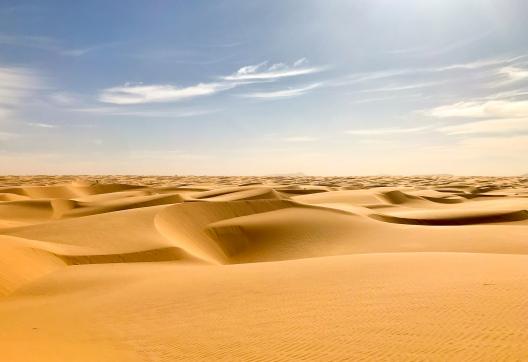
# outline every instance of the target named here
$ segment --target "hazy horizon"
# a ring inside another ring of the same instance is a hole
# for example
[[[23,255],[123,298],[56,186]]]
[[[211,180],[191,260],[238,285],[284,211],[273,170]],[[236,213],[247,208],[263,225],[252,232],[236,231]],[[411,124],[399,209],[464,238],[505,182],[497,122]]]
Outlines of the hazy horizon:
[[[443,174],[464,175],[515,176],[527,174],[528,130],[528,3],[520,0],[492,1],[463,0],[343,1],[227,1],[213,2],[111,1],[70,2],[66,1],[1,1],[0,11],[0,174],[41,174],[82,175],[122,174],[161,175],[269,175],[301,172],[312,176],[409,175]]]

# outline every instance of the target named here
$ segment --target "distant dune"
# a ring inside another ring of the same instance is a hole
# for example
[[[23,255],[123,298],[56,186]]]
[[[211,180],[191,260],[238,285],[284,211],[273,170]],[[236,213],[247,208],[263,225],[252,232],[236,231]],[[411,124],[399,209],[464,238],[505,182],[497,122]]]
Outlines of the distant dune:
[[[279,176],[291,176],[298,177],[307,176],[302,172],[295,172],[291,173],[280,173],[267,175],[270,176],[274,177]]]
[[[528,180],[521,177],[459,177],[448,175],[400,177],[315,177],[293,174],[261,177],[52,176],[0,177],[0,349],[3,361],[269,361],[452,360],[469,361],[528,360]]]

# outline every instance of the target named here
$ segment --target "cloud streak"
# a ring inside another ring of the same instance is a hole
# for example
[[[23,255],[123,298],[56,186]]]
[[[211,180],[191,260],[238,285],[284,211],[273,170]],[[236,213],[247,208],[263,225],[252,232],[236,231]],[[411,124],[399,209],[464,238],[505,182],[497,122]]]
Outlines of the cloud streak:
[[[221,78],[228,81],[253,81],[274,80],[282,78],[292,77],[321,72],[326,68],[322,67],[310,67],[304,66],[307,62],[306,58],[301,58],[295,62],[291,67],[283,63],[277,63],[267,66],[268,62],[264,62],[254,65],[245,66],[241,68],[236,72],[228,76]]]
[[[346,134],[364,136],[386,135],[403,134],[416,133],[420,132],[425,131],[432,127],[426,126],[421,127],[403,128],[389,128],[367,129],[363,129],[351,130],[345,131]]]
[[[67,56],[78,57],[97,50],[111,46],[117,43],[112,43],[95,45],[79,48],[68,48],[62,45],[59,41],[54,38],[44,36],[24,35],[0,34],[0,44],[5,45],[19,47],[30,48],[53,52],[63,56]]]
[[[440,131],[450,135],[479,134],[504,133],[528,132],[528,118],[513,118],[511,119],[493,119],[484,121],[472,122],[459,125],[446,126],[438,129]]]
[[[28,122],[30,123],[27,123],[29,126],[41,128],[49,128],[47,129],[53,128],[57,128],[57,126],[52,124],[44,123]]]
[[[42,83],[36,73],[26,68],[14,67],[4,67],[0,66],[0,120],[5,120],[10,119],[17,110],[22,106],[27,98],[33,93],[42,88]]]
[[[154,110],[138,109],[134,108],[132,109],[120,107],[94,107],[90,108],[76,108],[70,109],[70,111],[115,116],[161,118],[181,118],[197,116],[214,113],[218,111],[217,109],[186,109],[188,110],[181,109],[177,110],[171,109],[158,109]]]
[[[13,67],[0,67],[0,104],[9,105],[17,105],[21,99],[28,95],[30,92],[40,88],[41,84],[34,72],[28,69]]]
[[[102,91],[98,99],[104,103],[108,103],[120,105],[143,104],[148,103],[171,102],[202,96],[212,95],[221,91],[233,88],[236,84],[228,83],[200,83],[193,86],[179,88],[172,85],[127,85],[109,88]]]
[[[430,74],[464,70],[465,71],[474,71],[482,69],[493,68],[497,69],[499,66],[498,72],[502,74],[511,76],[524,79],[524,73],[525,69],[516,66],[517,62],[528,57],[527,53],[516,56],[491,58],[483,59],[478,59],[473,61],[428,67],[405,68],[366,72],[353,73],[346,76],[342,79],[338,79],[331,82],[332,86],[344,86],[353,84],[386,79],[430,73]]]
[[[382,92],[397,92],[404,91],[413,90],[430,87],[443,83],[438,81],[439,82],[430,82],[416,83],[398,84],[394,84],[377,88],[366,89],[359,91],[363,93]]]
[[[433,117],[442,118],[464,117],[471,118],[496,117],[506,118],[521,117],[528,117],[528,101],[524,100],[520,101],[496,100],[498,101],[474,102],[459,102],[442,106],[436,107],[427,112],[426,113]]]
[[[443,45],[438,45],[423,47],[418,47],[398,49],[393,49],[384,52],[388,54],[405,55],[410,55],[415,56],[419,55],[432,56],[448,53],[461,48],[466,48],[467,46],[480,41],[487,37],[493,32],[488,31],[482,34],[453,42],[447,43]]]
[[[295,88],[291,88],[282,90],[266,92],[257,92],[240,95],[243,97],[259,99],[277,99],[290,98],[300,96],[305,94],[321,86],[321,83],[316,83],[303,87]]]

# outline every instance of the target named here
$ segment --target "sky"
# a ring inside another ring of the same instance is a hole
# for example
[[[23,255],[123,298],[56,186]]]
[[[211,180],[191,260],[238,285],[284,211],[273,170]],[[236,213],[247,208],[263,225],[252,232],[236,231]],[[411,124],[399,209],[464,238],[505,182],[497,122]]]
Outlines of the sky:
[[[369,0],[186,1],[134,0],[46,1],[0,0],[0,174],[137,174],[168,175],[261,175],[298,173],[327,176],[447,174],[466,175],[518,175],[528,173],[528,2],[523,0]]]

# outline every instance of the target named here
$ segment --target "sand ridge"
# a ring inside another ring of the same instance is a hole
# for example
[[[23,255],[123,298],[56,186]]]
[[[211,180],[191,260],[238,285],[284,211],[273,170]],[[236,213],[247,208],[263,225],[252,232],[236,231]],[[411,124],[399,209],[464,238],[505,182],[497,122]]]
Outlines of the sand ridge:
[[[0,348],[11,361],[25,361],[37,352],[40,361],[56,361],[291,360],[528,360],[528,291],[528,177],[457,177],[442,175],[403,177],[333,177],[71,176],[0,177]]]

